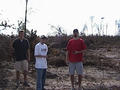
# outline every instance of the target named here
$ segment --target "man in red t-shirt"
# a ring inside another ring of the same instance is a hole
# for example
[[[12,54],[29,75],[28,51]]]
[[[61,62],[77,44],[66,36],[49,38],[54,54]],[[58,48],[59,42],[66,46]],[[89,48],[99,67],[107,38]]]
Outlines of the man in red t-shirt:
[[[83,58],[83,52],[85,51],[86,47],[85,43],[84,42],[80,37],[79,39],[79,33],[78,29],[74,29],[73,32],[73,38],[69,40],[68,44],[67,45],[66,61],[67,64],[69,61],[69,70],[71,81],[72,86],[72,90],[76,90],[74,88],[74,75],[75,71],[77,71],[78,77],[78,81],[79,85],[78,90],[82,90],[81,84],[83,72],[83,62],[82,64]]]

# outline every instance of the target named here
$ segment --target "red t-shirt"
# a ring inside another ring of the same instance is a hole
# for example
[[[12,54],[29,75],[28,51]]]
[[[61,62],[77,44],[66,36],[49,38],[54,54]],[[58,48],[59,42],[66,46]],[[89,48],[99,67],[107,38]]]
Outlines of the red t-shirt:
[[[70,63],[71,62],[79,62],[83,60],[83,53],[75,54],[74,53],[75,51],[79,51],[87,49],[86,48],[86,46],[84,42],[81,38],[77,39],[78,40],[73,39],[69,40],[67,47],[68,55]]]

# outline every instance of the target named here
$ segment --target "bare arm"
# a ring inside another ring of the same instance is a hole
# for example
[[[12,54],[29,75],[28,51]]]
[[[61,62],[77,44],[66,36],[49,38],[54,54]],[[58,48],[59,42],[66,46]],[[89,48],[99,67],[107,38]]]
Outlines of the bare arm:
[[[47,58],[47,55],[40,55],[39,51],[38,53],[39,47],[37,46],[35,46],[35,50],[34,55],[36,57],[43,58]]]
[[[30,49],[28,49],[27,53],[28,57],[28,61],[30,61]]]
[[[65,61],[67,65],[68,63],[69,58],[68,55],[68,51],[66,51],[66,60]]]
[[[87,50],[80,50],[82,51],[77,51],[73,52],[74,54],[78,54],[83,53]]]
[[[35,55],[35,57],[43,58],[47,58],[47,56],[39,55]]]

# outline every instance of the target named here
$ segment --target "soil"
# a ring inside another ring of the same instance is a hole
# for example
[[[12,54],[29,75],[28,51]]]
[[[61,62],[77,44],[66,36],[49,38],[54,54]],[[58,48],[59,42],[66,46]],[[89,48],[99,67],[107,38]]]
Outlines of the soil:
[[[82,83],[83,89],[84,90],[120,90],[120,61],[119,50],[116,48],[101,48],[93,50],[88,50],[85,56],[86,60],[84,63],[84,75]],[[14,66],[14,62],[11,62],[3,61],[1,62],[0,63],[0,90],[35,90],[36,86],[36,72],[34,68],[34,65],[30,64],[29,74],[28,75],[28,79],[30,86],[31,87],[23,87],[22,82],[23,84],[23,77],[21,73],[21,85],[17,88],[16,89],[15,71]],[[48,66],[47,73],[46,85],[45,86],[46,90],[70,90],[71,86],[70,80],[68,72],[68,66],[66,66],[64,65],[59,67],[52,65],[49,64]],[[76,90],[77,90],[77,86],[78,84],[77,79],[77,75],[75,75],[75,84]],[[86,58],[87,57],[89,58]]]

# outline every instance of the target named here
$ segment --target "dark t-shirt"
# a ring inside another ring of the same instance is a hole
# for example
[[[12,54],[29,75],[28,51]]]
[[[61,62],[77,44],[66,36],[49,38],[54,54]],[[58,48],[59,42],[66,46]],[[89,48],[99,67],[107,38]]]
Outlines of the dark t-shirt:
[[[22,42],[20,39],[16,39],[13,43],[13,47],[15,50],[15,55],[16,61],[21,61],[27,59],[27,52],[30,46],[29,47],[29,43],[27,39],[23,39]]]

